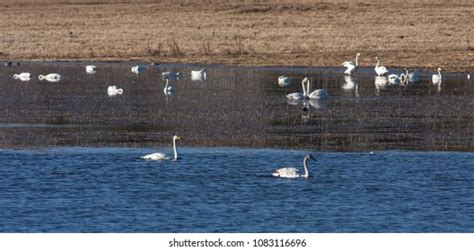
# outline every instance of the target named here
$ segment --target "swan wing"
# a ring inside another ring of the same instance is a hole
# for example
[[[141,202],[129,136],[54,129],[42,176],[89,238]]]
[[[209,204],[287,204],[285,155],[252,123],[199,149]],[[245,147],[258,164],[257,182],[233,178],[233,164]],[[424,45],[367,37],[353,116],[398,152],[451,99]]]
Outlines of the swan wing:
[[[168,159],[168,158],[165,154],[161,153],[151,153],[153,154],[149,154],[141,157],[139,157],[143,159],[154,160],[161,160]]]
[[[311,99],[322,99],[328,97],[328,94],[326,90],[322,89],[318,89],[314,91],[307,96]]]
[[[305,98],[305,96],[301,93],[296,92],[294,93],[288,94],[287,97],[288,99],[293,100],[300,100]]]

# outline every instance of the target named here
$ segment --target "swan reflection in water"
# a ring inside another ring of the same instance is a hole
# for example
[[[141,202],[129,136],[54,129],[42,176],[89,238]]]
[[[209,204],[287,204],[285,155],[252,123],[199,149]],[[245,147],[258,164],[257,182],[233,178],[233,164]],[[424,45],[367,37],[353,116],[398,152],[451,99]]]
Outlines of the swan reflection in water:
[[[349,92],[355,91],[354,92],[355,97],[359,97],[360,96],[358,90],[358,84],[357,82],[353,80],[351,76],[345,76],[344,79],[345,82],[342,87],[344,91]]]
[[[378,96],[380,94],[380,90],[382,90],[386,89],[387,85],[388,85],[388,81],[387,77],[383,76],[376,76],[375,79],[375,85],[376,95]]]

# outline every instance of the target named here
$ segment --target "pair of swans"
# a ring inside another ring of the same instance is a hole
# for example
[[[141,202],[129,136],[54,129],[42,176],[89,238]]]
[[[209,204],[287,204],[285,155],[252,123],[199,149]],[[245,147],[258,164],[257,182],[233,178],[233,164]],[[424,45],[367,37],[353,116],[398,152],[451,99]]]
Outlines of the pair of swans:
[[[31,74],[28,72],[23,72],[19,74],[15,74],[13,75],[14,79],[17,79],[23,81],[29,81],[31,78]]]
[[[115,86],[109,86],[107,90],[107,92],[110,97],[118,95],[122,95],[123,94],[123,90],[122,88],[118,88],[114,85]]]
[[[326,90],[322,89],[318,89],[312,92],[310,90],[310,81],[307,77],[302,80],[302,89],[303,93],[301,93],[297,92],[288,94],[287,97],[290,100],[296,100],[315,99],[323,99],[328,97],[328,94]],[[306,83],[306,88],[305,86]]]
[[[141,157],[139,158],[150,160],[166,160],[170,159],[170,157],[163,153],[158,152],[156,153],[149,154]],[[177,149],[176,145],[176,141],[178,140],[182,140],[183,138],[179,136],[175,135],[173,137],[173,148],[174,156],[173,160],[177,160],[179,158]]]
[[[275,177],[286,178],[308,178],[309,176],[309,171],[307,163],[309,159],[316,161],[316,159],[310,154],[308,154],[304,156],[303,166],[304,170],[304,174],[300,174],[298,169],[293,167],[287,167],[278,169],[273,173],[271,174]]]
[[[43,75],[39,75],[38,78],[40,80],[45,80],[51,82],[58,82],[63,78],[60,74],[56,73],[49,73],[51,74]]]
[[[357,53],[356,56],[355,61],[347,61],[342,64],[343,66],[347,68],[344,72],[346,74],[350,75],[356,71],[359,65],[358,62],[358,58],[360,55],[360,53]]]

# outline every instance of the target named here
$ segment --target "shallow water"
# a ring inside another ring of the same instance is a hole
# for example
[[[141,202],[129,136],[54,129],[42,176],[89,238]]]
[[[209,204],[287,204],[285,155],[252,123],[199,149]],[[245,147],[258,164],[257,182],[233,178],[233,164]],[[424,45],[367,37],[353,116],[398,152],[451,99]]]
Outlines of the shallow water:
[[[132,64],[106,63],[97,64],[97,74],[85,74],[85,63],[42,63],[22,62],[20,66],[0,67],[0,104],[3,108],[0,114],[0,143],[4,147],[59,146],[153,146],[168,143],[173,134],[181,134],[188,146],[228,146],[314,149],[326,151],[362,151],[394,149],[449,151],[474,151],[474,112],[473,83],[462,74],[445,74],[441,88],[430,83],[432,72],[422,71],[424,81],[404,88],[381,83],[374,76],[373,69],[361,68],[352,78],[344,77],[342,68],[260,68],[207,66],[209,78],[205,81],[192,81],[189,70],[202,68],[197,65],[144,65],[146,70],[138,76],[130,71]],[[325,88],[331,96],[327,101],[289,104],[285,95],[301,89],[300,80],[307,76],[313,80],[312,89]],[[177,90],[175,96],[165,96],[163,89],[165,85],[160,73],[167,70],[180,71],[184,76],[183,80],[173,82]],[[37,75],[58,72],[65,78],[56,84],[38,80]],[[286,89],[277,85],[277,77],[284,74],[294,77],[294,84]],[[25,82],[13,79],[13,74],[25,71],[32,72],[32,80]],[[107,96],[107,88],[110,84],[124,89],[123,95]],[[307,112],[301,110],[302,106],[308,108]]]
[[[470,232],[474,231],[474,153],[452,152],[412,152],[390,151],[367,153],[340,153],[314,152],[317,162],[309,162],[311,178],[307,179],[279,179],[271,176],[272,171],[283,166],[301,167],[304,152],[281,150],[229,148],[186,148],[180,150],[183,159],[176,161],[148,161],[136,158],[157,149],[134,148],[53,148],[33,150],[0,150],[0,232],[7,232]],[[169,153],[169,148],[158,149]]]

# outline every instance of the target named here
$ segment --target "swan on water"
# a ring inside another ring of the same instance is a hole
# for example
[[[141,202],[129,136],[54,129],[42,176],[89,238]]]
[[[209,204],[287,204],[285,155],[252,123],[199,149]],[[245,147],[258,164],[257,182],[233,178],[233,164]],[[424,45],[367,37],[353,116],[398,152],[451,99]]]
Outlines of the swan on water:
[[[14,79],[18,79],[22,81],[29,81],[31,76],[32,75],[28,72],[23,72],[19,74],[15,74],[13,75]]]
[[[192,70],[191,73],[191,80],[194,81],[200,81],[207,80],[207,70],[204,68],[203,68],[199,70]]]
[[[292,82],[292,78],[287,76],[279,76],[278,79],[278,85],[282,87],[286,87],[290,86]]]
[[[57,82],[61,80],[62,78],[62,76],[60,74],[56,73],[49,73],[51,74],[43,75],[39,75],[38,78],[40,80],[45,80],[51,82]]]
[[[387,80],[388,78],[388,83],[394,85],[400,84],[401,80],[405,78],[404,76],[405,74],[401,73],[403,74],[397,75],[399,74],[392,74],[388,75]]]
[[[141,157],[139,158],[150,160],[167,160],[171,158],[165,154],[161,153],[153,153]],[[173,160],[177,160],[179,157],[178,158],[178,153],[176,145],[176,140],[182,140],[183,138],[179,136],[175,135],[173,137],[173,146],[174,156]]]
[[[378,76],[385,75],[389,72],[388,71],[386,67],[384,66],[379,66],[380,62],[380,59],[377,57],[376,56],[377,63],[374,69]]]
[[[107,90],[108,95],[112,97],[112,96],[121,95],[123,94],[123,90],[122,88],[118,88],[114,85],[115,86],[109,86]]]
[[[412,83],[419,82],[422,80],[421,74],[418,72],[409,72],[407,68],[404,68],[406,73],[408,83],[409,82],[414,82]]]
[[[143,66],[138,65],[131,67],[131,72],[137,74],[139,74],[145,71],[146,68]]]
[[[168,72],[163,72],[162,75],[162,79],[165,80],[167,79],[172,80],[180,80],[182,78],[182,74],[180,72],[176,72],[166,71]]]
[[[85,70],[86,68],[86,73],[89,74],[95,74],[96,72],[96,68],[98,68],[94,65],[86,65]]]
[[[305,87],[306,80],[307,81],[309,81],[308,78],[304,78],[302,81],[302,87],[303,93],[295,92],[296,93],[291,93],[285,96],[290,100],[301,100],[308,99],[307,93]]]
[[[312,92],[310,90],[310,80],[306,78],[305,78],[307,85],[306,94],[307,92],[307,97],[310,99],[323,99],[328,97],[329,95],[327,91],[323,89],[318,89]]]
[[[432,77],[432,83],[435,85],[441,84],[442,80],[441,70],[443,69],[439,68],[438,67],[438,72],[437,74],[433,74]]]
[[[350,75],[356,71],[358,67],[358,58],[360,55],[360,53],[357,53],[356,55],[355,62],[351,61],[347,61],[342,64],[343,66],[347,68],[344,72],[346,74]]]
[[[308,154],[304,156],[304,174],[300,174],[298,169],[297,169],[293,167],[287,167],[278,169],[273,173],[271,174],[275,177],[288,178],[297,178],[301,177],[304,178],[308,178],[309,176],[309,172],[307,164],[307,161],[310,159],[316,161],[316,159],[310,154]]]
[[[166,79],[166,84],[164,89],[163,90],[163,91],[165,95],[166,96],[170,96],[174,95],[176,91],[176,87],[170,84],[169,83],[169,79]]]

